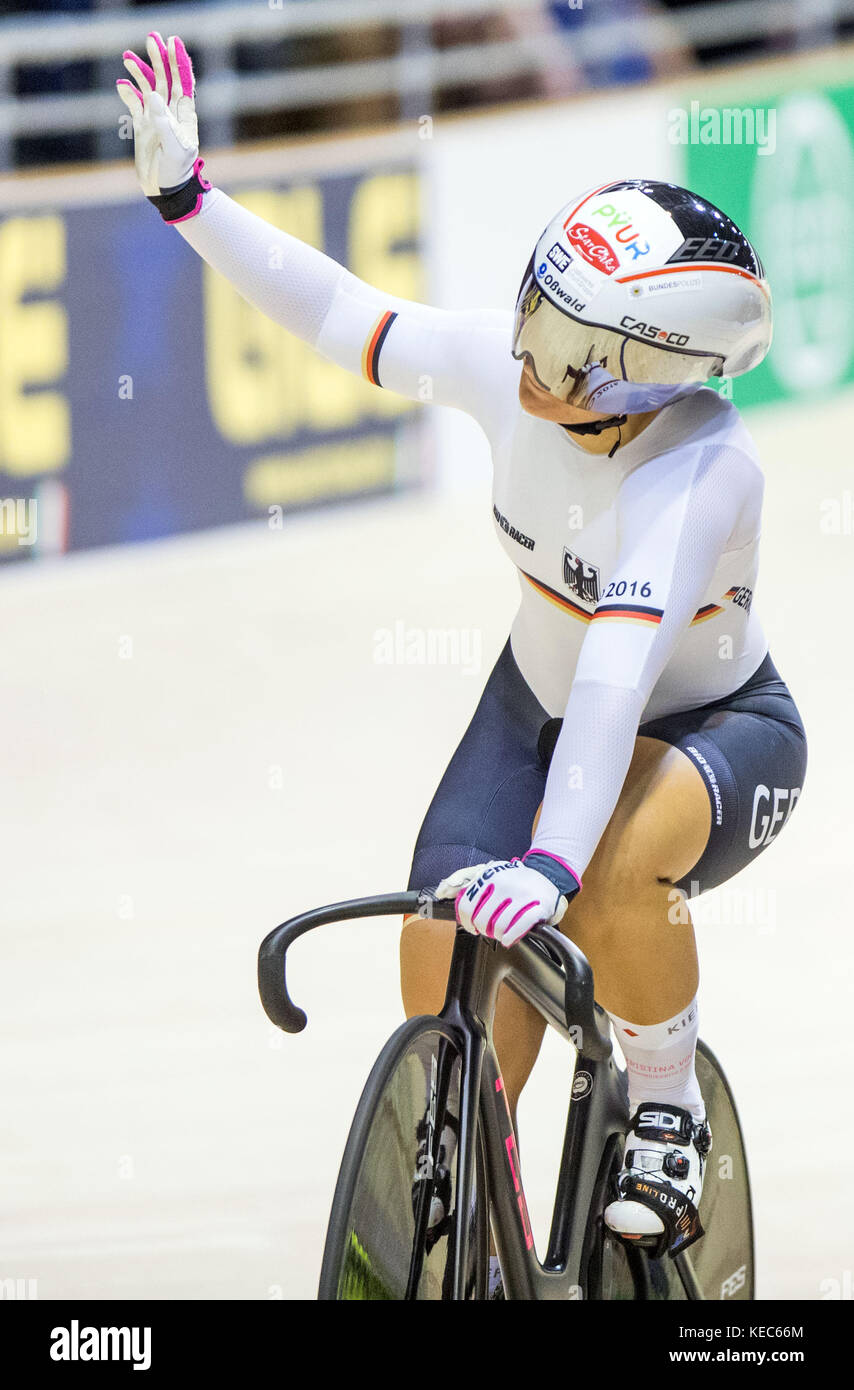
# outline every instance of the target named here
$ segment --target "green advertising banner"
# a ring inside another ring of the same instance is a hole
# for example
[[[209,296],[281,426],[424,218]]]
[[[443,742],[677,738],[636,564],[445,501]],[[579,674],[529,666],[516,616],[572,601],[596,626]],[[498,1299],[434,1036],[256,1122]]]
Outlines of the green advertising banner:
[[[742,74],[714,87],[702,87],[668,113],[670,142],[684,147],[683,182],[721,207],[750,237],[764,263],[772,290],[775,314],[774,342],[763,365],[731,385],[738,407],[829,393],[854,380],[854,258],[851,239],[854,222],[854,55],[838,61],[801,60],[747,79]]]

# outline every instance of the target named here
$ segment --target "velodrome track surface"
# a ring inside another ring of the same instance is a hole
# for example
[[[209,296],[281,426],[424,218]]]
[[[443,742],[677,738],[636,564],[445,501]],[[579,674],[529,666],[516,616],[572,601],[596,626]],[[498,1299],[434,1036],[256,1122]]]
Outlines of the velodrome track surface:
[[[0,576],[4,813],[0,992],[5,1080],[0,1195],[0,1278],[37,1278],[39,1297],[313,1298],[334,1179],[353,1109],[377,1049],[400,1019],[396,921],[327,927],[297,945],[290,973],[293,993],[310,1015],[306,1032],[287,1038],[268,1025],[255,992],[257,942],[281,919],[324,901],[402,887],[422,813],[503,641],[515,604],[516,578],[492,539],[487,491],[468,498],[407,498],[294,519],[280,532],[256,525],[4,571]],[[822,501],[852,502],[848,442],[854,399],[849,394],[814,415],[787,406],[750,417],[768,475],[763,562],[757,601],[777,664],[799,701],[810,735],[811,763],[801,805],[782,837],[733,883],[695,905],[702,959],[701,1032],[725,1063],[741,1108],[754,1184],[760,1297],[822,1298],[851,1268],[849,1157],[852,1145],[850,1005],[854,959],[850,897],[853,662],[850,611],[854,535],[822,533]],[[520,1110],[523,1167],[538,1238],[543,1233],[567,1098],[568,1060],[557,1040],[547,1045]],[[480,632],[481,658],[464,666],[378,664],[376,631],[412,627]]]

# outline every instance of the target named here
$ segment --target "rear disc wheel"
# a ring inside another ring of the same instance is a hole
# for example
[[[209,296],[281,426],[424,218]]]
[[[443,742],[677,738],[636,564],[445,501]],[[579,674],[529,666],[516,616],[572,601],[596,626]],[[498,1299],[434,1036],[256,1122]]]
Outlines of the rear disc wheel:
[[[705,1234],[677,1258],[652,1259],[644,1249],[622,1241],[605,1228],[602,1212],[613,1196],[613,1180],[620,1167],[620,1148],[610,1147],[603,1163],[591,1212],[584,1260],[586,1295],[590,1299],[658,1301],[747,1301],[755,1298],[753,1225],[750,1187],[744,1145],[735,1103],[723,1070],[712,1051],[700,1040],[697,1050],[696,1071],[713,1137],[713,1147],[708,1158],[699,1210]]]

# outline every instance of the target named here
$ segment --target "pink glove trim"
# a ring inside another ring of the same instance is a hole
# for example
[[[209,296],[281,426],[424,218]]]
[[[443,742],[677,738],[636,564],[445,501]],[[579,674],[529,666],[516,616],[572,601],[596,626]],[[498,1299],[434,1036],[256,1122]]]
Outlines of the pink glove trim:
[[[581,878],[568,862],[558,855],[544,849],[534,846],[532,846],[522,858],[523,864],[528,854],[536,853],[544,855],[553,859],[560,864],[568,871],[578,884],[580,890],[582,886],[582,882]]]
[[[144,107],[144,98],[136,84],[129,80],[125,79],[121,79],[116,82],[117,88],[127,86],[131,91],[139,100],[142,106]]]
[[[180,38],[175,38],[175,51],[182,88],[182,95],[192,97],[194,94],[194,75],[191,61],[184,44]]]
[[[123,59],[130,59],[134,61],[140,69],[147,80],[152,90],[156,90],[156,78],[153,70],[145,60],[141,59],[135,52],[128,50],[123,53]]]
[[[460,923],[459,904],[466,890],[466,887],[460,889],[454,900],[455,908],[455,914],[458,924]]]
[[[193,173],[198,179],[204,191],[211,191],[213,186],[201,172],[205,165],[205,160],[202,158],[197,158],[194,167]]]
[[[485,891],[481,894],[476,907],[470,918],[473,925],[481,910],[486,904],[491,897],[494,891],[494,884],[489,884]]]
[[[507,925],[505,929],[505,934],[510,931],[517,921],[527,912],[533,907],[537,906],[541,906],[540,900],[535,900],[528,903],[518,911]]]
[[[484,934],[487,938],[494,939],[495,933],[495,927],[498,917],[511,902],[511,898],[506,898],[496,907],[488,923]]]

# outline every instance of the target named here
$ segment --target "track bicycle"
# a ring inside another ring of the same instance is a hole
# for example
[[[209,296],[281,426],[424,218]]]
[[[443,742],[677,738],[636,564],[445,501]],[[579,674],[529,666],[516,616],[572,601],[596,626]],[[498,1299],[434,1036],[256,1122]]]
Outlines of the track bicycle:
[[[750,1189],[742,1134],[732,1094],[721,1065],[702,1040],[698,1044],[697,1075],[714,1137],[699,1210],[705,1234],[686,1251],[659,1258],[610,1234],[601,1215],[614,1194],[628,1118],[626,1075],[615,1061],[608,1017],[595,1002],[592,970],[584,954],[555,927],[539,926],[511,948],[458,929],[455,938],[444,1005],[439,1015],[413,1017],[400,1026],[382,1049],[364,1087],[345,1147],[328,1225],[318,1292],[319,1300],[480,1300],[488,1298],[490,1233],[499,1259],[503,1298],[530,1300],[750,1300],[754,1298],[754,1246]],[[523,998],[570,1044],[568,1112],[547,1249],[543,1258],[537,1254],[527,1208],[519,1154],[492,1036],[492,1021],[502,982]],[[424,890],[362,898],[315,909],[283,922],[264,939],[258,954],[258,984],[263,1007],[272,1022],[290,1034],[301,1031],[308,1020],[287,993],[286,956],[295,939],[321,925],[368,916],[412,914],[454,920],[454,905]],[[438,1227],[430,1225],[431,1203],[441,1176],[446,1216]],[[451,1122],[457,1137],[453,1160],[443,1170],[441,1140]],[[428,1180],[414,1183],[419,1147],[429,1157]]]

